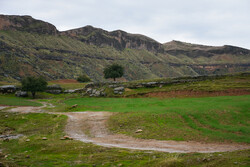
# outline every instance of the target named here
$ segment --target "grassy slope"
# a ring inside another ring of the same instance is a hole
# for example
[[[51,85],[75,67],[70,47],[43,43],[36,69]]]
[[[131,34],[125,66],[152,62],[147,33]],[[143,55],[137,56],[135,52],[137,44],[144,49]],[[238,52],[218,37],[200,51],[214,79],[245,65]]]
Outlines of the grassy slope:
[[[50,81],[52,82],[47,83],[50,85],[57,84],[61,86],[62,88],[67,90],[68,89],[75,89],[84,88],[85,87],[87,83],[61,83]]]
[[[3,62],[2,67],[2,71],[0,68],[0,73],[13,73],[17,76],[21,75],[34,74],[44,75],[52,79],[50,75],[57,76],[53,79],[64,78],[75,78],[83,73],[87,73],[94,80],[103,80],[103,67],[112,62],[116,62],[121,64],[126,68],[125,75],[128,80],[164,77],[191,75],[193,76],[198,74],[194,70],[186,66],[174,67],[169,65],[168,63],[193,64],[203,64],[209,62],[212,64],[221,63],[242,63],[249,62],[248,57],[240,55],[218,55],[208,58],[204,57],[190,58],[184,55],[173,56],[168,54],[155,54],[145,50],[126,49],[122,51],[115,50],[114,48],[105,46],[99,47],[92,45],[88,45],[78,40],[63,36],[57,36],[41,35],[24,32],[14,31],[1,31],[1,36],[0,40],[12,47],[11,52],[7,51],[0,52],[0,61]],[[38,57],[45,57],[50,57],[50,60],[45,60]],[[53,60],[53,57],[62,59],[61,61]],[[7,78],[0,78],[1,81]]]
[[[0,145],[1,151],[0,158],[0,162],[8,166],[37,166],[41,167],[68,166],[118,166],[152,167],[165,166],[220,166],[225,167],[235,166],[235,164],[242,166],[249,166],[249,151],[240,151],[229,153],[199,154],[198,153],[182,154],[174,154],[151,152],[132,151],[123,149],[101,147],[90,144],[72,140],[59,140],[64,135],[63,130],[66,120],[66,116],[59,116],[48,114],[20,114],[0,112],[0,134],[4,134],[8,131],[12,134],[24,134],[25,136],[18,139],[7,142],[0,140]],[[40,139],[45,136],[49,139],[47,140],[42,140]],[[27,138],[31,141],[26,142]],[[7,114],[9,118],[5,118]]]
[[[32,101],[30,101],[24,98],[20,98],[12,96],[0,95],[0,105],[15,106],[42,106],[42,104]]]
[[[244,96],[230,96],[212,97],[175,99],[139,98],[97,98],[82,98],[66,100],[66,104],[71,105],[78,104],[79,106],[73,110],[81,111],[85,111],[89,110],[94,111],[104,111],[121,112],[113,116],[112,116],[109,122],[109,126],[111,130],[117,133],[122,133],[141,138],[150,138],[166,140],[180,140],[213,141],[225,141],[244,142],[249,143],[250,139],[249,116],[250,98],[249,94]],[[143,133],[134,133],[138,129],[142,129]]]
[[[202,81],[191,82],[175,84],[170,85],[162,87],[162,88],[157,87],[153,88],[148,88],[132,89],[128,91],[126,91],[124,95],[127,96],[132,96],[154,92],[160,92],[179,91],[183,91],[181,90],[190,91],[199,91],[212,92],[216,91],[235,90],[245,90],[249,91],[250,89],[250,75],[245,75],[238,74],[240,75],[228,76],[224,76],[220,78],[214,79],[209,79]],[[147,82],[154,81],[164,81],[164,79],[159,79],[161,80],[156,79],[158,80],[150,80]],[[139,82],[144,82],[142,81],[134,81],[134,83]],[[169,78],[168,81],[170,80]]]

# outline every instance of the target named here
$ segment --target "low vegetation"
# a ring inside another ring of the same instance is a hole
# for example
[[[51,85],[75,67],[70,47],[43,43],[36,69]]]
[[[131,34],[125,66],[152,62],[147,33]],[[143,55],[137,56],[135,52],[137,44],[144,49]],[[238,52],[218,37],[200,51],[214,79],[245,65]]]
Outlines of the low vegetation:
[[[77,78],[77,81],[82,83],[86,82],[90,82],[92,80],[85,74],[81,75]]]
[[[0,105],[13,106],[41,106],[43,105],[37,102],[28,100],[29,99],[15,97],[12,95],[13,96],[9,95],[0,95]]]
[[[197,153],[183,154],[140,151],[136,151],[123,149],[102,147],[87,143],[71,140],[59,140],[64,135],[63,128],[66,122],[66,117],[62,116],[47,114],[20,114],[0,112],[0,134],[4,134],[7,132],[14,134],[23,134],[24,136],[18,139],[14,139],[9,141],[4,141],[0,140],[1,152],[0,159],[1,165],[11,166],[15,167],[20,166],[38,166],[42,167],[67,166],[107,166],[105,167],[113,166],[146,167],[171,166],[216,166],[225,167],[238,165],[243,166],[249,165],[249,160],[248,156],[250,152],[248,150],[224,153],[203,154]],[[47,140],[42,140],[43,136],[47,138]],[[5,118],[7,114],[9,118]]]
[[[70,79],[66,79],[64,80],[57,80],[49,81],[48,84],[49,85],[57,84],[61,86],[62,88],[66,90],[69,89],[74,89],[83,88],[85,87],[87,83],[81,83],[76,80]]]
[[[250,139],[249,116],[250,118],[249,107],[250,95],[247,93],[250,89],[249,85],[250,81],[249,75],[238,75],[236,76],[226,76],[213,79],[206,79],[202,81],[173,84],[161,87],[132,89],[126,89],[123,95],[117,96],[118,98],[91,98],[87,97],[83,98],[81,94],[76,93],[70,94],[61,94],[55,95],[43,92],[38,94],[36,101],[30,101],[30,98],[18,98],[13,95],[0,95],[0,105],[17,106],[41,106],[41,102],[46,102],[51,103],[57,107],[53,108],[45,108],[51,111],[67,112],[88,111],[109,111],[114,113],[106,124],[113,133],[124,134],[138,138],[149,139],[167,140],[211,142],[242,143],[249,144]],[[64,130],[67,118],[66,116],[41,113],[41,114],[34,113],[26,114],[9,113],[5,111],[7,109],[0,109],[0,135],[12,135],[23,134],[20,138],[7,141],[0,138],[0,166],[62,166],[140,166],[144,167],[175,166],[216,166],[220,167],[243,166],[250,166],[249,160],[250,150],[219,153],[190,153],[186,154],[176,153],[166,153],[150,151],[139,151],[124,149],[103,147],[74,140],[59,140],[65,135]],[[65,89],[73,89],[85,87],[86,83],[79,83],[74,80],[59,80],[50,82],[48,84],[59,84]],[[195,97],[176,95],[174,99],[164,95],[179,91],[196,92],[210,92],[202,97],[197,98],[198,94],[194,94]],[[222,96],[223,94],[212,94],[219,91],[226,92],[245,92],[249,95],[232,94],[237,96]],[[111,88],[107,88],[110,96],[114,97]],[[120,98],[124,96],[133,97],[145,97],[143,98]],[[159,96],[159,92],[165,92],[163,96]],[[143,130],[139,133],[134,133],[139,129]],[[44,136],[48,140],[41,140]],[[76,107],[72,108],[74,104],[78,104]],[[148,81],[135,81],[138,82],[150,82]]]
[[[110,118],[109,127],[114,133],[121,133],[141,138],[167,140],[191,140],[212,142],[210,141],[244,142],[248,143],[250,140],[250,129],[248,117],[250,117],[249,108],[250,95],[246,95],[244,96],[225,96],[215,97],[193,98],[185,98],[181,99],[177,98],[164,99],[152,98],[98,98],[98,100],[94,98],[78,98],[66,100],[65,103],[70,106],[78,103],[78,107],[69,111],[106,111],[119,112]],[[138,129],[142,129],[143,133],[134,133]]]

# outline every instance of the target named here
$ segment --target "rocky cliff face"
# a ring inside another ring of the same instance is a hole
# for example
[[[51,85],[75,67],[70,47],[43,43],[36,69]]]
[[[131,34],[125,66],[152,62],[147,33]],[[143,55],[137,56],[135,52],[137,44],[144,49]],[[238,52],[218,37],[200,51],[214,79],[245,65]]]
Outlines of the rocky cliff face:
[[[24,31],[32,33],[47,34],[53,35],[58,34],[58,31],[55,26],[49,23],[42,21],[34,19],[30,16],[25,16],[7,15],[9,16],[4,15],[0,15],[0,30],[13,30]]]
[[[173,41],[163,44],[165,52],[174,55],[179,55],[183,54],[188,56],[191,57],[200,57],[198,56],[210,57],[216,55],[224,55],[228,54],[235,55],[244,55],[249,57],[250,53],[250,50],[238,47],[226,45],[221,47],[216,47],[201,45],[197,45],[183,42],[177,41]]]
[[[122,50],[126,48],[135,49],[144,49],[155,52],[162,52],[163,50],[162,44],[161,44],[156,41],[152,39],[142,35],[132,34],[119,30],[110,32],[97,28],[95,28],[91,26],[86,26],[86,27],[70,30],[62,32],[61,34],[76,38],[88,44],[93,44],[99,46],[110,46],[115,48],[119,50]]]
[[[115,63],[122,64],[125,68],[125,74],[122,80],[148,79],[162,77],[170,77],[191,76],[220,74],[250,71],[250,50],[232,46],[213,47],[211,46],[198,45],[177,41],[173,41],[163,44],[145,36],[136,34],[132,34],[119,30],[110,32],[90,26],[85,27],[62,32],[59,32],[56,27],[49,23],[34,19],[29,16],[10,16],[0,15],[0,80],[20,80],[22,77],[30,75],[41,75],[51,80],[58,79],[72,79],[82,74],[87,74],[92,80],[103,81],[103,68],[110,63]]]

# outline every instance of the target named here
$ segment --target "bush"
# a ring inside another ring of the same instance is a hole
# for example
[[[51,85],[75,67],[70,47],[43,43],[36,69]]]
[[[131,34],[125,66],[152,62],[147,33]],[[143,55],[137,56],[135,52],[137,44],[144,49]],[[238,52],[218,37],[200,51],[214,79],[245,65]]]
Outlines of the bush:
[[[92,80],[86,75],[84,74],[80,76],[77,78],[78,83],[79,82],[88,82]]]
[[[111,64],[113,65],[109,65],[105,67],[103,73],[104,73],[104,77],[105,79],[112,78],[113,78],[115,82],[116,78],[118,78],[122,77],[124,73],[124,69],[121,65],[117,64]]]
[[[32,97],[35,98],[36,91],[37,92],[42,92],[46,90],[48,82],[47,84],[47,82],[44,78],[40,77],[36,78],[38,77],[27,77],[25,78],[21,81],[22,85],[22,90],[26,91],[30,91],[32,93]]]

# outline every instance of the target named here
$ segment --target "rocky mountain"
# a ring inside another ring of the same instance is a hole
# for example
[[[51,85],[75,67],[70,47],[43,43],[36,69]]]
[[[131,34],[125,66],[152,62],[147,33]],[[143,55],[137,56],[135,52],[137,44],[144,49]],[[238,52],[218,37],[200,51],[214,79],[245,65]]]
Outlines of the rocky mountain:
[[[102,71],[105,66],[115,62],[125,66],[125,74],[122,80],[152,79],[152,78],[207,75],[221,74],[250,71],[250,50],[242,48],[226,45],[221,47],[198,45],[177,41],[173,41],[163,44],[143,35],[136,34],[132,34],[119,30],[110,32],[90,26],[80,28],[61,32],[56,29],[56,27],[49,23],[35,19],[29,16],[20,16],[0,15],[0,80],[20,80],[22,77],[30,75],[41,75],[51,80],[68,78],[69,79],[75,78],[84,73],[90,76],[93,80],[98,81],[104,80]]]

